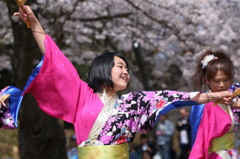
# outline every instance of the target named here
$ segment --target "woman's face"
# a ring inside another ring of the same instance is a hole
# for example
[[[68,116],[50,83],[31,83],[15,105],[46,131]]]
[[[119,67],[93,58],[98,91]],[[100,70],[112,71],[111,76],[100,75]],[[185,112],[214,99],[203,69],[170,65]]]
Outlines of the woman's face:
[[[207,81],[207,83],[212,92],[223,91],[225,91],[229,89],[232,83],[232,79],[231,79],[225,75],[223,71],[217,71],[216,75],[209,81]]]
[[[112,74],[112,81],[114,85],[114,92],[117,93],[119,91],[126,89],[128,85],[128,83],[130,79],[130,75],[129,75],[126,63],[120,58],[116,56],[114,56],[114,63],[115,63],[112,69],[111,76]]]

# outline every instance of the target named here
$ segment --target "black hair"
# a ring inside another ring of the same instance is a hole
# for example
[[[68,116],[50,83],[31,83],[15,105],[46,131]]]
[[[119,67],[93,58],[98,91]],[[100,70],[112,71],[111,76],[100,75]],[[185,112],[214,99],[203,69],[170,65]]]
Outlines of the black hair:
[[[114,65],[114,56],[116,56],[120,58],[126,63],[128,69],[128,65],[127,61],[123,55],[117,52],[107,52],[105,53],[100,55],[95,58],[91,64],[90,68],[88,72],[88,76],[87,80],[88,86],[92,88],[94,91],[95,92],[103,92],[104,89],[108,90],[112,90],[114,89],[114,85],[112,81],[111,72]]]

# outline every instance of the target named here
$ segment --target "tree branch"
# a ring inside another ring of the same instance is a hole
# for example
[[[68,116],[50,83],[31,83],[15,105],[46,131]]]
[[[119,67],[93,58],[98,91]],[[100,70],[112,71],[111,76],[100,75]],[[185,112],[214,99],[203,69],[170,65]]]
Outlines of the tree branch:
[[[93,18],[71,18],[71,20],[76,20],[74,21],[80,20],[82,22],[90,22],[99,21],[110,20],[120,18],[125,18],[133,14],[132,12],[128,12],[126,13],[122,13],[114,15],[101,16]]]
[[[140,11],[147,17],[155,22],[156,22],[164,26],[165,27],[170,29],[173,30],[178,33],[179,31],[175,26],[171,26],[167,23],[169,22],[165,20],[160,20],[153,17],[149,14],[143,10],[139,7],[137,6],[129,0],[124,0],[128,3],[134,8],[139,11]]]

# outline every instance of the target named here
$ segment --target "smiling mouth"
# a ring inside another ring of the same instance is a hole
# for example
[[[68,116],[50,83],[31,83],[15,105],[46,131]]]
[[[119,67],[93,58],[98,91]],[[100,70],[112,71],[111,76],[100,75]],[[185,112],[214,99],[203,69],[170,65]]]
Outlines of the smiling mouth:
[[[121,77],[121,79],[125,80],[127,83],[128,79],[127,77],[126,77]]]

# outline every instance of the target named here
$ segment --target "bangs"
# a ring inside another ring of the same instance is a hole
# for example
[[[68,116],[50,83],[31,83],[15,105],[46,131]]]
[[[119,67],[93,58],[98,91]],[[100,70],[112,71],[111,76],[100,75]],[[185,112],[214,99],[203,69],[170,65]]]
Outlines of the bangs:
[[[234,76],[234,70],[232,65],[231,65],[227,62],[222,60],[218,60],[218,61],[210,63],[209,64],[207,68],[206,75],[206,79],[209,80],[213,79],[216,75],[218,71],[222,71],[227,78],[233,80]]]

